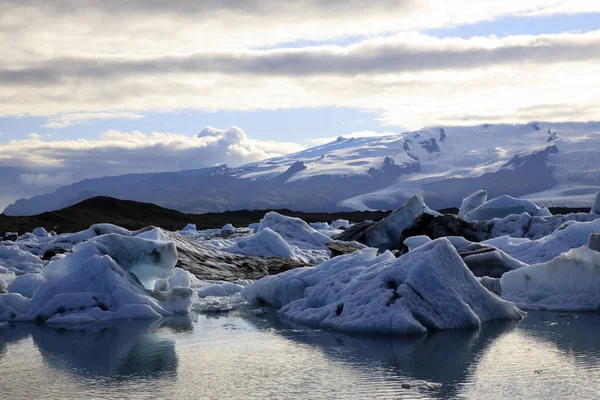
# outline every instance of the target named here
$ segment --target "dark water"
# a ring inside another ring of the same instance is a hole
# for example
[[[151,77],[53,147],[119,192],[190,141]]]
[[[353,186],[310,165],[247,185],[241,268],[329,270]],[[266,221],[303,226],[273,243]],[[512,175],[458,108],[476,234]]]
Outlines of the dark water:
[[[0,326],[0,391],[2,399],[65,398],[89,399],[100,398],[160,399],[256,398],[392,398],[549,399],[600,399],[600,313],[586,314],[531,313],[523,322],[489,322],[480,330],[444,331],[418,337],[391,337],[350,335],[291,326],[279,320],[275,315],[244,312],[213,316],[199,315],[166,319],[158,322],[136,321],[90,326],[85,329],[67,330],[35,325]]]

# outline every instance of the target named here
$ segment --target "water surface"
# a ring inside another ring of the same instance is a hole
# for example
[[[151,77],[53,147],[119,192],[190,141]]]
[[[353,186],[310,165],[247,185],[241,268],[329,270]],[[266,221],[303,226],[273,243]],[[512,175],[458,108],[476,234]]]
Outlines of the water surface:
[[[128,398],[133,399],[186,398],[391,398],[440,398],[504,399],[527,398],[587,399],[600,398],[600,313],[568,314],[532,312],[521,322],[491,322],[476,330],[471,329],[439,332],[413,337],[351,335],[290,325],[277,318],[275,314],[246,311],[219,315],[196,314],[157,321],[132,321],[94,325],[79,329],[61,329],[33,324],[0,326],[0,390],[4,398]]]

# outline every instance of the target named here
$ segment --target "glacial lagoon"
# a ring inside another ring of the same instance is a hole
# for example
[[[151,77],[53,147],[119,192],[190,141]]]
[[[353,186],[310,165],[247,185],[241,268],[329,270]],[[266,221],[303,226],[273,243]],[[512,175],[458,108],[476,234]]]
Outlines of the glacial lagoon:
[[[600,397],[600,313],[583,313],[531,312],[521,321],[499,321],[484,323],[481,328],[431,332],[426,335],[409,336],[359,335],[312,329],[287,323],[278,318],[273,311],[243,310],[228,313],[206,314],[194,313],[179,317],[169,317],[158,321],[136,320],[63,327],[25,323],[5,323],[0,326],[0,386],[3,397],[16,399],[23,398],[104,398],[155,399],[159,398],[194,399],[242,398],[389,399],[443,399],[454,398],[477,399],[536,398],[591,399]]]

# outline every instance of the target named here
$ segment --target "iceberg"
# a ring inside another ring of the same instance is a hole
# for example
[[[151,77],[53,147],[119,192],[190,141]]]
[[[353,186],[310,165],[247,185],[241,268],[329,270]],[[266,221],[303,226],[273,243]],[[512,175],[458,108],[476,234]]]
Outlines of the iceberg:
[[[410,227],[415,219],[423,214],[428,214],[434,216],[441,216],[441,214],[428,208],[420,194],[414,196],[405,202],[388,216],[382,220],[376,223],[364,223],[354,225],[340,234],[332,237],[335,239],[346,241],[357,241],[371,247],[375,247],[381,250],[398,249],[402,243],[402,233],[405,229]]]
[[[183,231],[196,231],[196,225],[194,224],[188,223],[183,229]]]
[[[72,253],[47,264],[40,273],[17,277],[8,287],[9,293],[0,295],[0,321],[35,321],[49,323],[72,323],[116,319],[143,318],[155,318],[189,311],[195,298],[193,289],[178,287],[162,292],[153,290],[155,281],[173,276],[177,255],[174,243],[162,240],[165,236],[160,229],[154,229],[135,237],[112,234],[102,235],[75,246]]]
[[[591,249],[596,251],[600,251],[600,234],[593,232],[588,239],[587,247]]]
[[[290,259],[309,264],[317,264],[330,258],[330,251],[325,245],[333,240],[328,236],[312,228],[304,221],[298,218],[290,217],[273,212],[268,212],[261,220],[254,234],[230,246],[223,248],[223,250],[240,254],[250,255],[273,256],[276,252],[281,257]],[[266,251],[262,254],[260,246],[265,245]],[[265,235],[260,233],[269,229]]]
[[[221,228],[221,232],[233,232],[235,229],[231,223],[228,223]]]
[[[486,321],[501,319],[521,319],[524,315],[511,303],[503,300],[484,288],[468,269],[450,242],[445,237],[426,244],[396,259],[389,251],[377,256],[377,249],[365,249],[348,255],[336,257],[313,268],[301,268],[261,279],[242,290],[242,295],[252,304],[279,308],[278,314],[287,320],[316,327],[344,331],[401,334],[419,334],[432,330],[477,327]]]
[[[549,262],[524,267],[504,274],[500,279],[501,297],[506,300],[514,302],[523,309],[536,309],[566,311],[600,311],[600,253],[585,246],[567,251]]]
[[[490,245],[499,249],[516,259],[527,264],[535,264],[549,261],[568,251],[573,248],[577,248],[586,245],[591,234],[600,231],[600,219],[588,222],[582,222],[570,221],[564,224],[553,233],[535,240],[531,240],[527,238],[514,238],[507,236],[503,236],[495,238],[482,242],[482,244]]]
[[[596,196],[595,200],[592,207],[590,211],[590,213],[595,214],[600,214],[600,191]]]
[[[464,215],[463,219],[468,222],[479,221],[486,221],[495,218],[503,218],[509,215],[527,213],[532,216],[550,216],[552,215],[547,208],[539,208],[533,201],[517,199],[508,195],[504,195],[485,202]]]
[[[227,251],[232,253],[243,254],[251,256],[256,256],[279,257],[289,259],[295,259],[294,249],[276,232],[269,228],[265,228],[250,236],[244,238],[227,248]]]
[[[458,215],[460,218],[464,218],[464,216],[487,201],[487,192],[484,188],[473,193],[464,199],[463,199]]]

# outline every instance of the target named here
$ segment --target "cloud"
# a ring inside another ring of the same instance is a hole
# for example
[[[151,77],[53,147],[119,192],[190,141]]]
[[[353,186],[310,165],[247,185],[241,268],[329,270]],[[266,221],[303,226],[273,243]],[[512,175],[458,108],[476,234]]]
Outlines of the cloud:
[[[141,119],[145,117],[143,115],[127,112],[89,112],[87,113],[68,113],[56,115],[49,118],[48,122],[42,125],[42,127],[54,129],[58,129],[74,125],[87,123],[100,120],[129,119]]]
[[[71,183],[74,181],[73,174],[69,173],[64,173],[48,174],[42,173],[28,174],[20,174],[20,180],[24,185],[40,187],[42,188],[63,186]]]
[[[293,143],[253,140],[248,138],[244,131],[234,126],[225,130],[205,128],[201,137],[157,132],[148,135],[138,131],[129,132],[109,131],[105,132],[96,140],[82,140],[44,141],[39,135],[25,140],[14,141],[0,145],[0,170],[3,174],[4,192],[23,192],[28,186],[46,190],[84,179],[112,175],[131,173],[170,171],[201,168],[226,163],[232,167],[301,150],[303,147]],[[18,179],[9,179],[11,174],[18,176]]]
[[[33,81],[42,84],[51,84],[75,80],[88,81],[105,81],[147,76],[220,74],[225,75],[303,77],[319,75],[350,76],[369,74],[398,74],[429,71],[470,70],[495,66],[526,64],[534,67],[567,62],[597,62],[600,58],[600,30],[583,34],[564,33],[533,36],[479,37],[469,39],[453,38],[442,39],[421,34],[402,34],[389,38],[367,40],[343,47],[337,46],[318,46],[295,49],[214,51],[180,55],[169,54],[153,57],[96,56],[49,59],[16,69],[12,64],[0,70],[0,82],[7,85],[29,84]]]
[[[302,150],[302,146],[292,143],[256,140],[250,139],[242,129],[234,127],[224,130],[207,127],[202,130],[202,135],[189,136],[178,134],[157,132],[146,134],[138,131],[124,132],[113,130],[104,132],[95,140],[71,140],[45,141],[41,135],[31,134],[28,139],[11,141],[0,145],[0,210],[18,198],[46,193],[56,188],[84,179],[123,174],[175,171],[208,167],[225,163],[232,167],[239,165]]]
[[[0,4],[0,57],[16,61],[24,58],[39,57],[60,53],[77,54],[88,54],[93,51],[99,54],[131,54],[142,55],[195,52],[199,49],[242,49],[270,46],[297,41],[324,41],[351,36],[371,37],[376,35],[433,28],[441,28],[492,20],[506,15],[547,15],[598,12],[600,7],[596,0],[489,0],[483,1],[461,0],[381,0],[370,2],[362,0],[182,0],[171,2],[159,0],[105,0],[101,1],[81,0],[3,0]]]
[[[387,38],[370,39],[348,46],[320,46],[297,49],[204,51],[200,53],[156,56],[118,56],[81,55],[75,58],[50,58],[42,63],[14,63],[9,67],[0,62],[0,112],[4,115],[51,115],[50,126],[80,123],[93,118],[137,118],[147,112],[197,109],[210,111],[229,110],[288,109],[310,107],[346,107],[378,112],[382,123],[414,129],[432,125],[457,125],[501,122],[522,123],[533,120],[564,121],[584,121],[597,119],[600,100],[595,94],[600,90],[600,77],[596,72],[600,63],[600,31],[581,34],[564,33],[552,35],[439,39],[422,34],[406,33]],[[101,110],[126,110],[108,112]]]

